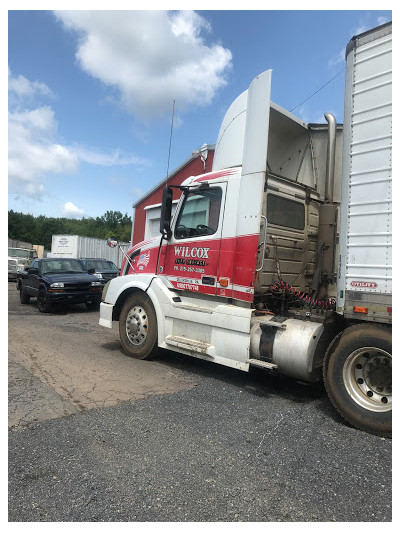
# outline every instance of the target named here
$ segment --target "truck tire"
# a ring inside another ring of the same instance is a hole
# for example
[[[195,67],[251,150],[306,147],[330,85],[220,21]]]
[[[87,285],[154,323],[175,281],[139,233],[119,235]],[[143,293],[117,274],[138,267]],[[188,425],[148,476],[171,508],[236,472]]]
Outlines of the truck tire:
[[[158,345],[157,322],[156,314],[150,298],[144,292],[136,292],[127,298],[122,308],[119,319],[119,330],[121,343],[126,354],[137,359],[150,359],[155,356],[158,351]]]
[[[30,297],[27,293],[26,288],[22,285],[21,284],[20,291],[20,302],[21,304],[25,304],[29,303],[30,299]]]
[[[37,298],[37,306],[40,312],[44,313],[48,313],[50,310],[50,305],[47,299],[46,292],[44,289],[40,289]]]
[[[392,348],[391,331],[387,328],[370,324],[353,326],[345,330],[336,337],[325,357],[324,364],[324,381],[326,390],[332,403],[337,410],[351,425],[366,432],[385,437],[390,437],[392,430]]]

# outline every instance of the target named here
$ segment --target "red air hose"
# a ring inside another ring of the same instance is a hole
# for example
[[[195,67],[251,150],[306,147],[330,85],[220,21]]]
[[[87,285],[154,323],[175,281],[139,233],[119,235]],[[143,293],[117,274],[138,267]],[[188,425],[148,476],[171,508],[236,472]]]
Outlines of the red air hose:
[[[320,300],[315,299],[290,285],[286,282],[282,281],[277,281],[269,287],[272,292],[277,292],[280,290],[282,290],[291,294],[292,294],[305,304],[315,308],[322,309],[326,309],[326,310],[335,308],[336,304],[336,301],[333,297],[332,299]]]

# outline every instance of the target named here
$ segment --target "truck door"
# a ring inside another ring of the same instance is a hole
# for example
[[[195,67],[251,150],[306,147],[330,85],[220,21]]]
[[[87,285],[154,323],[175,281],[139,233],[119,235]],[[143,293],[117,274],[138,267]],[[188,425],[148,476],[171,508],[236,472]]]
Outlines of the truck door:
[[[173,232],[171,238],[161,251],[159,274],[165,275],[176,289],[193,291],[197,293],[216,294],[217,281],[226,189],[226,183],[220,183],[210,186],[206,183],[199,187],[186,189],[182,203],[173,225]]]

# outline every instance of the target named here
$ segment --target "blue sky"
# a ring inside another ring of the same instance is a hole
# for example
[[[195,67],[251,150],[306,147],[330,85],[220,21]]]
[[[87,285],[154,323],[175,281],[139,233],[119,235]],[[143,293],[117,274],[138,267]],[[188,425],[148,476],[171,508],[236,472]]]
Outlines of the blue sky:
[[[132,204],[166,176],[172,104],[175,98],[176,106],[170,165],[171,172],[204,143],[215,144],[222,118],[233,99],[246,89],[253,78],[262,71],[272,68],[272,100],[295,113],[306,122],[321,122],[324,112],[332,112],[340,123],[343,119],[344,63],[345,46],[352,36],[392,19],[391,11],[266,11],[113,11],[70,11],[66,12],[9,10],[8,18],[9,157],[8,208],[20,212],[50,216],[97,217],[112,209],[131,214]],[[299,105],[338,73],[337,77],[310,100]]]

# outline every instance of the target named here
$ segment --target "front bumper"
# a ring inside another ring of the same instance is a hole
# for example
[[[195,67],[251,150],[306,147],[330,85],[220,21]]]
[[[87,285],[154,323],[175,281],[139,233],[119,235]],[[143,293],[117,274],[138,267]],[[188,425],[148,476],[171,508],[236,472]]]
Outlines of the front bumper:
[[[112,329],[112,320],[113,308],[114,306],[105,302],[101,302],[100,307],[100,312],[99,325]]]
[[[87,302],[100,303],[102,291],[100,285],[98,290],[86,291],[71,291],[63,290],[62,292],[57,290],[48,290],[46,297],[50,303],[85,303]]]

